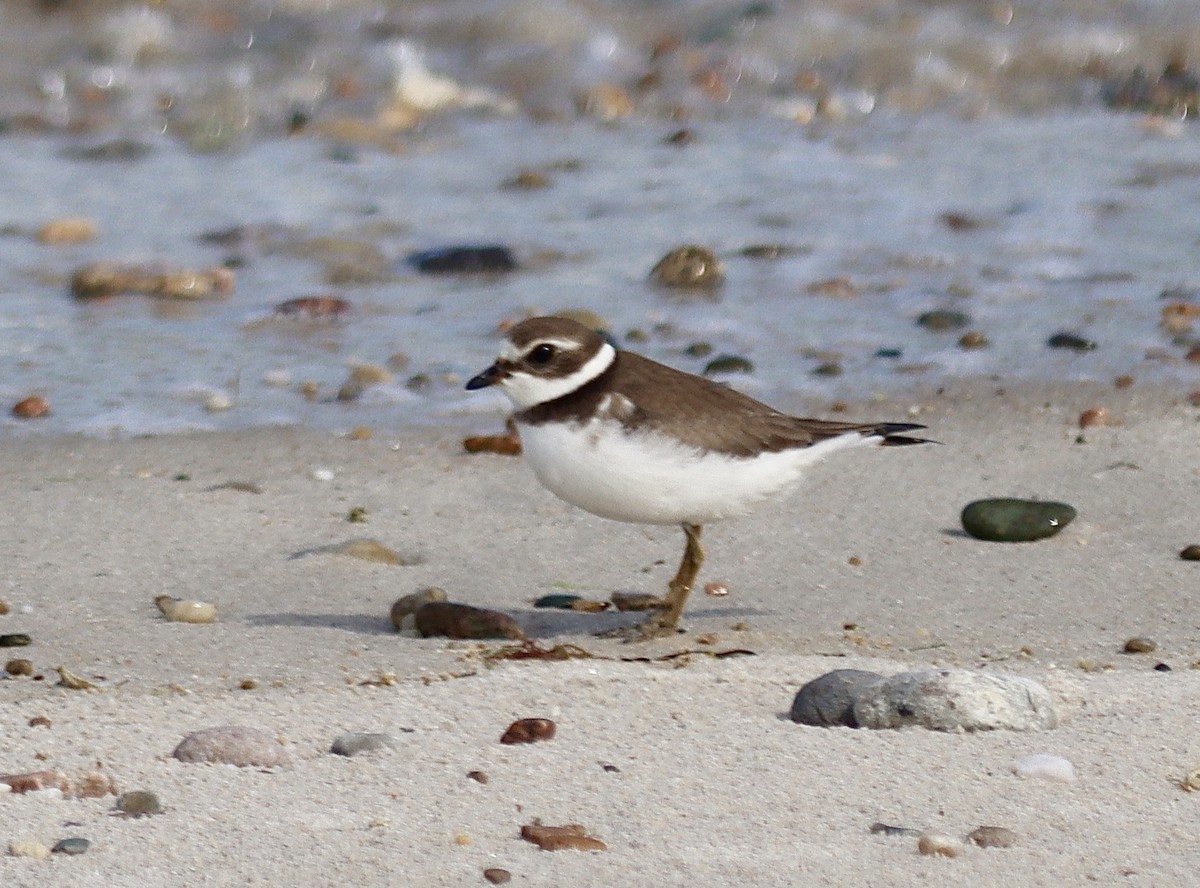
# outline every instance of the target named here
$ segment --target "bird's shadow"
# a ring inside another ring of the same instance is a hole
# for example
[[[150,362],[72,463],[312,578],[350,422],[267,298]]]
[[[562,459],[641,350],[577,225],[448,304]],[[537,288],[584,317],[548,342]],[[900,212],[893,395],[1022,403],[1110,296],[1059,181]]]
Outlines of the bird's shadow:
[[[395,630],[387,617],[373,614],[351,614],[347,613],[313,614],[283,612],[253,614],[245,615],[245,621],[252,625],[263,627],[297,627],[327,629],[333,629],[365,635],[382,635],[395,634]]]
[[[640,623],[648,617],[649,613],[608,611],[597,613],[588,613],[555,609],[526,609],[505,611],[518,622],[529,639],[543,639],[567,636],[587,637]],[[387,636],[397,634],[388,617],[362,613],[336,613],[320,614],[281,612],[249,614],[243,618],[251,625],[261,627],[331,629],[363,635]],[[685,611],[684,622],[690,617],[697,618],[706,617],[723,619],[757,617],[768,613],[760,609],[734,607],[730,608],[701,608]]]
[[[570,636],[586,637],[636,625],[644,621],[650,616],[650,612],[621,612],[612,610],[595,613],[586,613],[556,609],[533,609],[511,613],[531,640]],[[682,622],[686,625],[690,618],[710,617],[720,619],[746,618],[761,616],[768,612],[754,608],[734,607],[730,608],[699,608],[692,610],[685,610]]]

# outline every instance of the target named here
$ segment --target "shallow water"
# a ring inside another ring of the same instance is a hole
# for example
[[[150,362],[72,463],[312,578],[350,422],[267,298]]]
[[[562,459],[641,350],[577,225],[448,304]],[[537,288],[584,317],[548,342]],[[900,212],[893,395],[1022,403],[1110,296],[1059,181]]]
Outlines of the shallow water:
[[[1089,34],[1089,53],[1114,69],[1152,60],[1172,32],[1185,47],[1195,26],[1172,4],[1087,4],[1049,4],[1007,14],[1005,4],[648,4],[483,3],[467,28],[449,4],[345,5],[323,16],[298,3],[237,8],[70,5],[45,17],[7,6],[6,41],[24,28],[25,79],[38,70],[41,83],[0,143],[6,237],[0,237],[0,400],[42,394],[53,415],[34,421],[0,418],[4,433],[134,434],[296,422],[342,431],[363,424],[382,430],[499,412],[500,400],[462,392],[462,382],[492,359],[498,323],[532,312],[590,308],[629,346],[696,373],[718,353],[749,358],[755,371],[728,381],[787,409],[823,409],[830,400],[903,393],[953,376],[1157,381],[1197,388],[1200,364],[1185,361],[1194,337],[1160,326],[1164,304],[1200,301],[1200,140],[1193,124],[1104,110],[1078,60],[1035,66],[1033,44],[1079,48]],[[90,302],[70,298],[71,271],[92,260],[193,268],[231,265],[237,286],[225,301],[182,302],[131,294]],[[423,110],[401,129],[331,136],[320,125],[349,118],[378,125],[378,110],[414,86],[413,51],[454,96],[478,99],[484,108]],[[646,275],[663,253],[686,242],[710,246],[725,262],[726,284],[713,294],[681,295],[651,286]],[[422,276],[403,261],[413,251],[460,243],[505,243],[522,268],[490,277]],[[961,89],[932,89],[918,65],[896,63],[892,78],[867,77],[851,55],[912,60],[923,45],[953,59],[985,38],[1014,61],[983,70],[974,56],[956,61]],[[625,89],[633,104],[611,121],[574,102],[590,83],[628,83],[649,65],[649,46],[670,32],[681,39],[651,90]],[[67,215],[94,219],[100,236],[79,246],[43,246],[30,235],[42,222]],[[352,309],[338,321],[276,317],[272,307],[289,298],[327,294],[347,299]],[[395,378],[346,403],[334,400],[353,363],[391,364]],[[818,23],[826,35],[820,104],[796,80]],[[59,83],[95,82],[104,55],[122,88],[46,97],[48,71],[66,72]],[[78,150],[122,138],[149,149],[135,160],[80,160]],[[281,131],[297,105],[301,69],[320,82],[293,138]],[[966,313],[964,329],[931,333],[915,321],[932,308]],[[159,33],[157,51],[123,49],[104,31]],[[1073,331],[1099,346],[1081,353],[1046,348],[1049,335]],[[549,187],[524,191],[503,185],[523,169],[544,172]],[[696,77],[713,59],[738,57],[736,79]],[[199,86],[241,70],[238,88],[217,96]],[[332,97],[334,59],[360,87]],[[153,111],[147,97],[174,84],[175,104]],[[779,259],[749,258],[745,246],[787,246]],[[957,344],[962,332],[978,331],[991,345],[968,351]],[[514,57],[524,64],[524,92],[511,89]],[[346,283],[346,255],[371,281]],[[708,358],[684,353],[695,342],[712,346]],[[692,139],[679,146],[665,138],[684,127]],[[215,393],[233,406],[210,411]],[[813,374],[834,363],[840,376]],[[252,48],[234,51],[239,32]]]

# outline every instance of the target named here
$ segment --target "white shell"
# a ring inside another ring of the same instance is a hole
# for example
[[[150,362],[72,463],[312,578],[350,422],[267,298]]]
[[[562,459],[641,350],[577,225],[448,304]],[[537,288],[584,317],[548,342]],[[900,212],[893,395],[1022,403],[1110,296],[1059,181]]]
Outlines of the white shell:
[[[217,616],[217,606],[213,603],[195,600],[177,599],[164,595],[156,598],[155,603],[168,621],[192,623],[211,623],[215,621]]]

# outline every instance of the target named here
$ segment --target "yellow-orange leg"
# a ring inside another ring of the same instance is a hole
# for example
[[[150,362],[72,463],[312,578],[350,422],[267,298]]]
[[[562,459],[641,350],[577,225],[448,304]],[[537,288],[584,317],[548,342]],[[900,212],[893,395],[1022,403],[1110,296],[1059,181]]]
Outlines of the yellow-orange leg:
[[[702,526],[685,523],[682,525],[686,538],[686,546],[677,574],[669,583],[666,606],[661,613],[646,621],[646,628],[658,628],[658,634],[666,634],[676,631],[684,606],[704,560],[705,553],[700,541]]]
[[[599,633],[600,637],[621,638],[628,642],[641,641],[675,634],[684,606],[704,560],[704,550],[700,543],[701,525],[683,523],[682,527],[686,537],[686,546],[678,571],[669,584],[667,595],[662,606],[645,621],[637,625]]]

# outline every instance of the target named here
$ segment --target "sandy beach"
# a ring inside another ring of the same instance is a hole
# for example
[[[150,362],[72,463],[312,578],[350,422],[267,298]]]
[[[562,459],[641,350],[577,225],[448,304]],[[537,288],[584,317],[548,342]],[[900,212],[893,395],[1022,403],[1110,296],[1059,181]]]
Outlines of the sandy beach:
[[[487,867],[508,869],[515,885],[1192,885],[1200,862],[1194,836],[1200,798],[1179,783],[1200,761],[1200,625],[1194,603],[1200,568],[1178,552],[1200,538],[1198,411],[1178,391],[1081,385],[1008,390],[973,382],[904,401],[851,405],[846,419],[923,421],[942,446],[856,453],[823,464],[796,493],[750,517],[705,529],[709,558],[700,581],[726,584],[728,597],[693,596],[679,637],[636,646],[592,637],[637,615],[533,610],[532,599],[559,590],[605,600],[614,590],[662,591],[683,548],[679,530],[607,523],[554,500],[518,458],[463,453],[461,428],[398,434],[377,428],[368,442],[294,429],[119,440],[32,437],[7,440],[0,454],[0,547],[6,558],[0,633],[27,633],[33,643],[1,653],[31,660],[36,675],[0,679],[0,773],[58,770],[73,781],[98,771],[123,790],[154,790],[165,811],[142,819],[114,816],[114,798],[61,798],[55,791],[0,795],[0,842],[46,846],[75,835],[93,843],[82,856],[0,857],[4,886],[482,885]],[[887,673],[936,665],[1015,673],[1039,681],[1053,693],[1062,725],[1053,731],[956,734],[799,727],[786,716],[799,685],[832,669],[855,667]],[[408,638],[393,631],[387,612],[395,598],[434,584],[456,601],[509,612],[539,644],[576,643],[594,656],[560,662],[486,661],[500,643]],[[981,543],[960,531],[960,508],[987,495],[1057,499],[1077,507],[1080,517],[1055,538],[1027,544]],[[177,762],[171,752],[189,732],[229,723],[263,728],[285,742],[294,766],[273,770]],[[912,837],[871,834],[875,821],[960,836],[985,823],[1015,830],[1019,842],[1006,850],[964,846],[956,859],[921,856]],[[518,835],[532,821],[582,824],[608,851],[541,851]],[[220,619],[209,626],[166,622],[153,603],[157,595],[217,602]],[[1016,777],[1012,764],[1032,752],[1070,760],[1079,778],[1070,783]],[[415,563],[398,567],[317,551],[356,538],[373,538]],[[513,719],[538,716],[557,722],[553,740],[521,747],[497,742]],[[387,732],[396,747],[346,758],[328,752],[342,731]],[[1078,431],[1081,410],[1105,405],[1114,424]],[[60,665],[99,688],[73,691],[58,684]],[[1131,636],[1154,638],[1153,653],[1121,653]],[[367,523],[346,521],[353,507],[366,509]],[[754,655],[707,657],[734,648]]]

